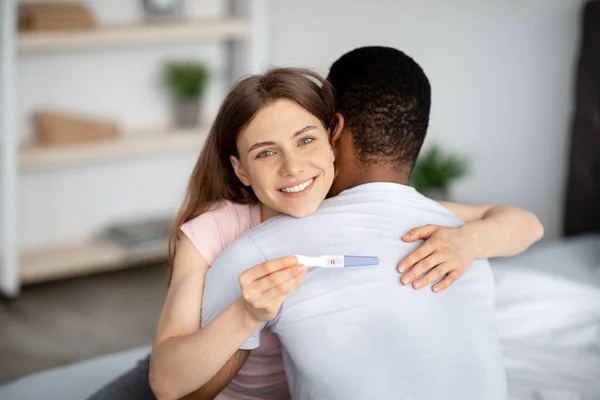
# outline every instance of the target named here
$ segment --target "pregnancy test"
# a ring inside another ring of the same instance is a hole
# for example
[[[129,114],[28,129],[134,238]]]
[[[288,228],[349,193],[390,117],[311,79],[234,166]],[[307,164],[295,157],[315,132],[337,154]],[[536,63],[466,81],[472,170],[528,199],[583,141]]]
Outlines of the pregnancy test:
[[[379,264],[379,257],[361,256],[326,255],[314,257],[299,255],[297,255],[298,263],[310,267],[321,267],[325,268],[342,267],[372,266]]]

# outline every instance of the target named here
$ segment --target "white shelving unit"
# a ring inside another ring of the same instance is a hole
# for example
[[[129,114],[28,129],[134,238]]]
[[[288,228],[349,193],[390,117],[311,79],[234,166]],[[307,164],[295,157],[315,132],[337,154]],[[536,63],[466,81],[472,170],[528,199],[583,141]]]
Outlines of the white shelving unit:
[[[97,162],[110,159],[158,153],[163,153],[176,150],[194,148],[200,150],[208,131],[208,127],[199,131],[198,129],[190,130],[182,130],[170,129],[142,131],[126,134],[112,140],[107,140],[62,146],[45,147],[36,145],[25,145],[20,148],[19,155],[19,166],[21,170],[31,170],[39,168],[91,162]]]
[[[77,31],[59,31],[44,33],[20,33],[18,40],[18,51],[23,53],[28,52],[39,52],[84,49],[88,50],[98,47],[126,46],[144,44],[157,44],[173,42],[186,42],[211,39],[224,39],[237,40],[247,38],[250,31],[249,21],[242,19],[231,18],[216,20],[203,20],[178,23],[157,23],[150,25],[138,24],[105,26],[101,28]]]
[[[1,0],[0,75],[1,194],[0,213],[1,236],[0,293],[7,297],[18,297],[21,285],[79,275],[117,269],[147,261],[165,258],[166,246],[151,246],[141,250],[129,251],[101,239],[82,238],[80,242],[22,252],[18,249],[17,227],[19,180],[23,170],[34,174],[36,169],[58,166],[65,168],[81,163],[100,162],[121,157],[132,157],[201,147],[208,129],[189,131],[168,129],[153,129],[131,132],[113,140],[57,147],[45,147],[33,144],[20,146],[17,128],[17,77],[16,65],[19,54],[76,51],[129,46],[219,40],[227,47],[227,72],[232,80],[243,73],[258,72],[261,65],[267,58],[268,0],[227,0],[228,14],[225,18],[174,23],[117,25],[103,26],[89,30],[40,33],[17,33],[17,0]]]
[[[20,257],[21,267],[19,273],[20,284],[28,284],[105,271],[115,270],[149,261],[164,259],[166,252],[165,245],[150,246],[140,251],[128,251],[110,242],[99,239],[89,239],[85,241],[33,251],[21,252]]]

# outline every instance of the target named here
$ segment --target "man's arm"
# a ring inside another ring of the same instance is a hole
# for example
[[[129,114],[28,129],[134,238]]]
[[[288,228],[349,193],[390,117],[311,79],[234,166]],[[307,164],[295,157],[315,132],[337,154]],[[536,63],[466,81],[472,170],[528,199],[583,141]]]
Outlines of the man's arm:
[[[200,389],[182,398],[182,400],[210,400],[215,398],[231,381],[237,374],[249,356],[250,350],[238,350],[216,375]]]

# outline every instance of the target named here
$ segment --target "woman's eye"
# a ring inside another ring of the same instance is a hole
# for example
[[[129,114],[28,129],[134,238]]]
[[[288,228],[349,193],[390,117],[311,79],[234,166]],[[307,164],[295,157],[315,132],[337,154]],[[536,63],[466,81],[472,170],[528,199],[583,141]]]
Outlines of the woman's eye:
[[[310,143],[315,140],[314,139],[313,137],[304,137],[306,138],[302,138],[299,143],[301,145],[305,145]]]
[[[274,152],[270,150],[266,150],[258,154],[256,158],[264,158],[268,157],[273,154],[274,154]]]

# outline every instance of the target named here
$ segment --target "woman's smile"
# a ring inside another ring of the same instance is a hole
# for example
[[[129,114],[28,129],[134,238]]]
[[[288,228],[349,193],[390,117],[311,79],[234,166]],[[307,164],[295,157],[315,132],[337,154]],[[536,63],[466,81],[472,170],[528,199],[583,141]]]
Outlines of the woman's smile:
[[[283,196],[290,197],[300,197],[306,195],[314,186],[316,180],[317,180],[318,176],[313,177],[308,180],[285,187],[278,190]]]

